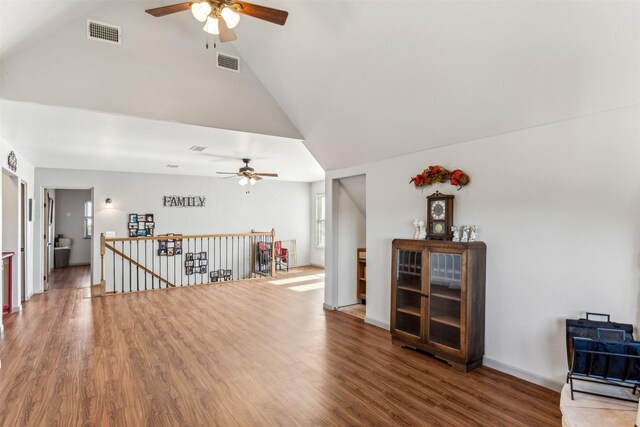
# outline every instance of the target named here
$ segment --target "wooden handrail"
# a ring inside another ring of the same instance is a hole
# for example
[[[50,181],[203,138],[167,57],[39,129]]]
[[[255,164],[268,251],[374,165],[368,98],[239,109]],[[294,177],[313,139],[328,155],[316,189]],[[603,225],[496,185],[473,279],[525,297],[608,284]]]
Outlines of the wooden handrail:
[[[174,240],[194,238],[211,238],[234,237],[250,237],[269,236],[273,236],[273,232],[252,232],[248,233],[239,233],[217,234],[182,235],[162,235],[146,237],[115,238],[105,238],[105,242],[119,242],[134,241],[157,240],[169,240],[174,239]]]
[[[124,253],[109,245],[104,245],[109,249],[129,262],[140,269],[156,278],[160,281],[165,283],[169,287],[175,287],[175,285],[154,272],[148,269],[125,254]]]
[[[189,244],[189,241],[207,239],[207,245],[210,238],[214,240],[214,253],[216,240],[226,248],[231,245],[231,258],[234,258],[234,241],[238,249],[237,256],[240,257],[240,243],[246,246],[247,242],[250,255],[248,260],[243,249],[242,270],[236,269],[238,275],[247,278],[247,272],[250,275],[275,276],[275,228],[268,232],[257,231],[252,229],[249,233],[198,234],[188,235],[160,235],[145,237],[107,237],[104,233],[100,233],[100,281],[101,295],[107,295],[107,282],[112,281],[106,277],[107,259],[111,261],[111,255],[106,256],[109,252],[113,254],[113,265],[114,285],[113,292],[117,292],[115,286],[115,275],[116,271],[115,256],[119,257],[128,265],[136,268],[136,284],[140,274],[143,274],[145,291],[147,287],[146,279],[149,275],[152,279],[156,279],[168,287],[176,287],[175,280],[176,266],[179,267],[180,286],[183,286],[182,257],[178,266],[174,262],[173,267],[174,280],[172,281],[167,277],[162,277],[162,272],[156,272],[154,267],[149,264],[147,256],[148,250],[147,241],[151,241],[151,260],[157,259],[157,266],[162,270],[161,256],[167,254],[161,254],[155,248],[155,241],[172,241],[184,240],[181,247],[184,251],[184,246]],[[225,248],[224,257],[220,251],[218,267],[212,268],[216,263],[214,258],[209,260],[208,268],[204,268],[209,272],[215,271],[219,268],[225,269],[228,261],[232,267],[236,261],[227,257],[227,253]],[[270,260],[256,261],[256,246],[260,240],[270,244]],[[116,244],[121,243],[123,248],[127,241],[131,251],[131,243],[135,242],[136,253],[127,255],[124,250],[118,250]],[[143,261],[138,252],[138,242],[143,243]],[[122,287],[122,292],[124,292],[125,275],[121,277]],[[132,286],[130,271],[129,278],[129,286]],[[256,262],[260,263],[261,267],[255,268]],[[217,276],[211,282],[218,282]],[[249,270],[245,270],[245,265],[249,265]],[[108,266],[109,272],[111,272],[111,266]],[[124,262],[121,270],[124,271]],[[190,271],[187,276],[194,273]],[[127,291],[133,291],[132,287]],[[169,265],[166,263],[168,272]],[[270,271],[265,271],[267,267]]]

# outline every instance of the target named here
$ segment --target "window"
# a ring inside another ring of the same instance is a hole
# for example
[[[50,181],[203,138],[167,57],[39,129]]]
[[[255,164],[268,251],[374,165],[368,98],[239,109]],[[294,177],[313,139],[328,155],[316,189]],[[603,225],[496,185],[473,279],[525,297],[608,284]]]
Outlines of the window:
[[[93,221],[92,215],[93,211],[92,202],[90,201],[85,201],[84,206],[84,238],[87,239],[91,238],[92,235]]]
[[[316,196],[316,240],[315,245],[318,247],[325,247],[325,195],[321,194]]]

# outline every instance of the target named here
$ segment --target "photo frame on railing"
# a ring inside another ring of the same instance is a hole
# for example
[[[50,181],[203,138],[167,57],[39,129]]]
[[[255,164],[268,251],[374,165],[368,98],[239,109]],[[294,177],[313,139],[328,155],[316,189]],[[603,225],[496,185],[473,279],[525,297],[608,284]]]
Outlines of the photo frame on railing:
[[[182,236],[182,234],[167,233],[169,234],[163,235],[160,237],[169,237],[166,239],[158,240],[158,248],[157,252],[158,256],[173,256],[182,254],[182,239],[177,236]],[[177,237],[179,238],[172,238]]]
[[[192,252],[186,253],[184,265],[185,265],[185,275],[202,274],[208,274],[208,257],[207,252],[203,251],[204,252]]]

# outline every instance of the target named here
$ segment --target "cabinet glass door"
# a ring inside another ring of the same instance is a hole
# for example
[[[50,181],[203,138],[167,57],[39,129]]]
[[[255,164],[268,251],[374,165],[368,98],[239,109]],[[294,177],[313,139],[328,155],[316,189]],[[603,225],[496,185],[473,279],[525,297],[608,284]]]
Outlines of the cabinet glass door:
[[[417,337],[421,337],[421,307],[422,297],[421,293],[422,281],[422,251],[408,250],[399,249],[396,254],[397,258],[396,285],[396,323],[395,330],[403,332]]]
[[[460,351],[461,323],[461,303],[462,291],[461,268],[462,254],[432,252],[429,259],[430,263],[429,286],[429,341]]]

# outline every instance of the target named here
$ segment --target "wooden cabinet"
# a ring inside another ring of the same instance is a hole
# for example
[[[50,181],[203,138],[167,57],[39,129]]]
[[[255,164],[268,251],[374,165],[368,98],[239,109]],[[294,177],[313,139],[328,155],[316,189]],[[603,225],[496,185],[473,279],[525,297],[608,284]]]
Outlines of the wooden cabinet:
[[[361,303],[364,303],[366,299],[366,248],[358,248],[357,251],[357,297]]]
[[[452,366],[465,371],[481,366],[484,350],[485,290],[486,246],[483,242],[462,242],[396,239],[393,243],[392,260],[391,331],[394,344],[412,347],[428,352],[447,362]]]

